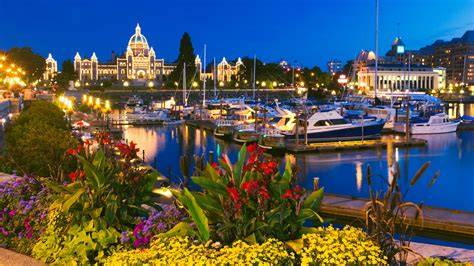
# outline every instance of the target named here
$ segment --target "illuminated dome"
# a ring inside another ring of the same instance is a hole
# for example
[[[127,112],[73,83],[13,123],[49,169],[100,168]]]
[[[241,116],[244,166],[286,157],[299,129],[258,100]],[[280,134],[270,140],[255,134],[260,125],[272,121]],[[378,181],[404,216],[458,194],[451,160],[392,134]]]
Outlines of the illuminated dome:
[[[376,58],[375,52],[371,51],[362,50],[357,57],[357,61],[368,61],[375,60]]]
[[[131,37],[128,43],[128,47],[132,50],[135,56],[139,55],[140,54],[147,55],[149,48],[147,40],[141,33],[141,29],[139,25],[138,23],[135,29],[135,34],[131,36]]]

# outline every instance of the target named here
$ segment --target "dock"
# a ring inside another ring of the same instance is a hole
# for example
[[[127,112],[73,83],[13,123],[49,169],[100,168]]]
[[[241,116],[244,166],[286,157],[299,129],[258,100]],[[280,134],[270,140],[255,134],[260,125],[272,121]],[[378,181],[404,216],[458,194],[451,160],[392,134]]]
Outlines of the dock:
[[[215,123],[211,120],[186,120],[185,124],[189,126],[206,130],[214,131],[215,127],[216,127]]]
[[[425,235],[433,235],[440,236],[448,240],[455,240],[463,242],[467,244],[474,244],[474,212],[470,212],[425,206],[423,208],[423,224],[413,220],[411,221],[416,230]],[[355,198],[325,193],[321,206],[320,211],[322,215],[331,218],[335,217],[336,220],[352,222],[356,221],[365,222],[365,207],[368,199]]]
[[[297,145],[296,143],[292,142],[287,143],[286,148],[288,152],[293,153],[316,152],[330,152],[348,150],[368,149],[379,148],[386,148],[388,143],[386,139],[383,138],[381,139],[357,140],[351,141],[319,142],[321,143],[309,143],[307,146],[301,143],[305,141],[300,139],[300,144]],[[426,140],[411,138],[407,141],[406,139],[402,138],[393,138],[392,141],[394,147],[409,147],[424,146],[428,143]]]

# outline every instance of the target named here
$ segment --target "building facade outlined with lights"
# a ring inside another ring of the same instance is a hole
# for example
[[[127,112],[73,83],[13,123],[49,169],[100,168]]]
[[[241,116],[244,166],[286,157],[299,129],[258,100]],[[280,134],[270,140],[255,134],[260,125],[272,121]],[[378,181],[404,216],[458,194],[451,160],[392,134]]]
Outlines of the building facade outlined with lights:
[[[112,62],[108,63],[100,63],[94,51],[90,58],[81,58],[78,51],[74,58],[74,68],[81,83],[90,82],[101,80],[130,81],[162,81],[163,77],[172,72],[175,67],[174,65],[166,65],[163,59],[156,58],[156,53],[152,47],[150,47],[146,38],[142,33],[139,24],[136,25],[135,32],[130,38],[124,55],[116,58],[112,58]]]

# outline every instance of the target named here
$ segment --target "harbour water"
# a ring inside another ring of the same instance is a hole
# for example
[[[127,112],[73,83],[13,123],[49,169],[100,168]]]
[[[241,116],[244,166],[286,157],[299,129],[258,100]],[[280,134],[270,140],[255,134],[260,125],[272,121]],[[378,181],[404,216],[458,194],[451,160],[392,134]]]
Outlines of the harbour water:
[[[463,131],[454,133],[416,136],[427,140],[429,144],[425,147],[405,148],[395,148],[394,153],[394,158],[399,164],[403,189],[408,189],[410,180],[416,172],[425,162],[429,161],[430,165],[423,176],[407,195],[407,199],[417,203],[422,201],[425,205],[474,212],[474,163],[474,131]],[[365,176],[369,164],[380,188],[383,188],[389,177],[387,166],[387,155],[385,149],[325,153],[299,154],[294,157],[299,167],[299,175],[301,184],[308,188],[312,188],[313,182],[313,177],[319,177],[321,185],[330,193],[360,197],[368,197],[368,187]],[[208,155],[211,150],[216,157],[226,152],[232,161],[236,160],[240,145],[215,138],[212,133],[182,125],[165,127],[126,127],[124,134],[125,138],[136,142],[140,148],[145,151],[145,158],[148,163],[154,164],[160,172],[178,182],[180,177],[179,161],[180,155],[186,155],[191,158],[195,155]],[[458,105],[452,106],[448,113],[453,116],[461,114],[474,115],[474,105]],[[430,179],[439,171],[439,176],[434,185],[429,188]]]

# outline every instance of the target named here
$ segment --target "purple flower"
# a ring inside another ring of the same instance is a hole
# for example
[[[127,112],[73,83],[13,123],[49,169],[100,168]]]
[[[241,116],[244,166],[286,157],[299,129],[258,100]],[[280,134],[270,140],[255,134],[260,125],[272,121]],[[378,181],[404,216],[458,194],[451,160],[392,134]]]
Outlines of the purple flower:
[[[125,231],[121,233],[121,242],[122,244],[127,243],[130,241],[129,232],[127,231]]]

